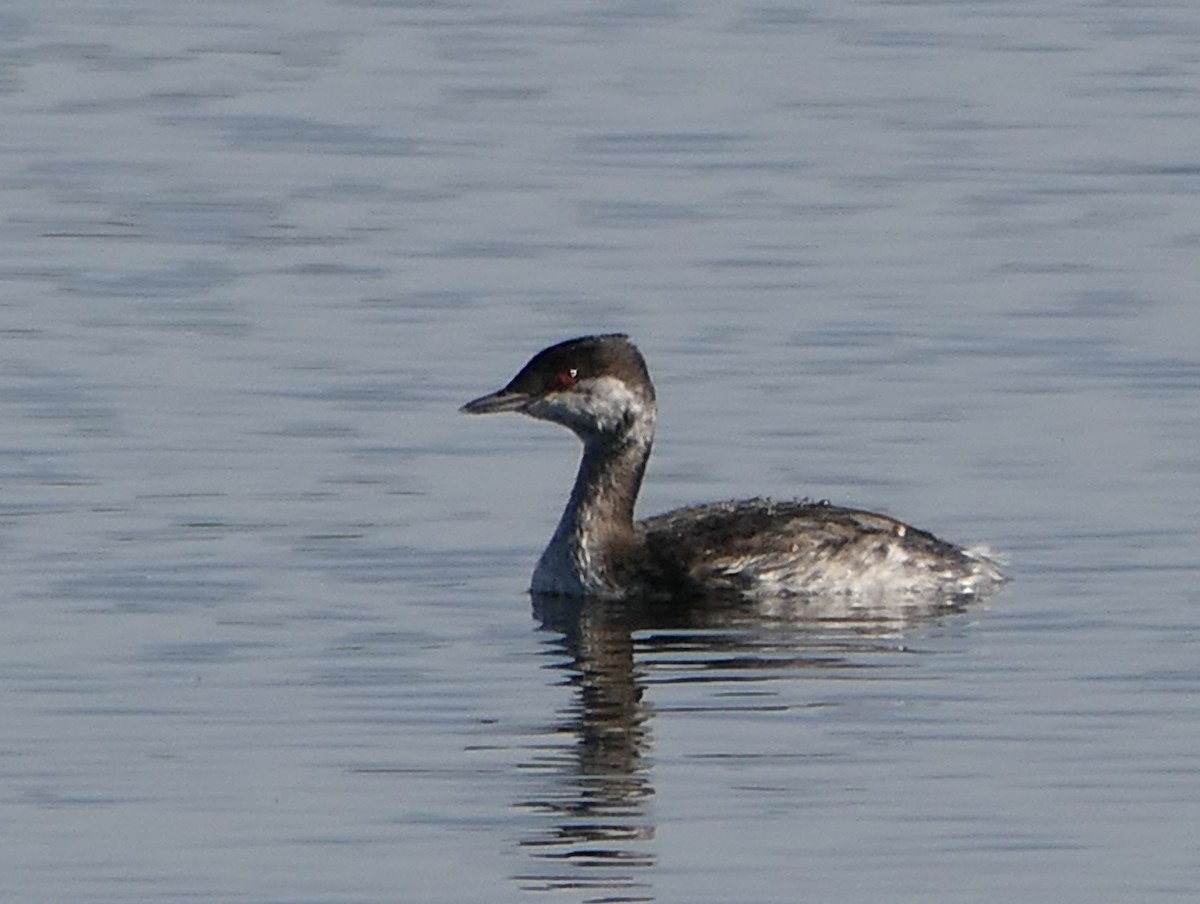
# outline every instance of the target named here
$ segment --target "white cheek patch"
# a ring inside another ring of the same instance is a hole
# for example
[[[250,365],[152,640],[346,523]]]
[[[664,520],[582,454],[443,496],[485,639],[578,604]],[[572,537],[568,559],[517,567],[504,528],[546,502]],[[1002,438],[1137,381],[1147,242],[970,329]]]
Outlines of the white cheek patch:
[[[606,376],[580,382],[571,390],[551,393],[528,406],[526,410],[533,417],[563,424],[582,437],[629,432],[643,434],[647,440],[653,435],[655,416],[654,408],[640,392],[632,390],[622,381],[613,377]]]

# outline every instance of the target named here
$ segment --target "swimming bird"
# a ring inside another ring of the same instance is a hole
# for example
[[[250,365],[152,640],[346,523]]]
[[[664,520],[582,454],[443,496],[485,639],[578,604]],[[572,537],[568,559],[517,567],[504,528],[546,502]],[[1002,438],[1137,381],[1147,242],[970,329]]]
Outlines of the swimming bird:
[[[505,387],[464,404],[460,411],[470,414],[516,412],[567,427],[583,442],[583,457],[564,512],[532,575],[532,593],[613,600],[736,596],[753,600],[805,597],[839,597],[850,607],[961,600],[989,595],[1006,580],[984,549],[964,549],[889,516],[810,500],[780,501],[761,498],[687,506],[639,521],[633,515],[654,439],[657,409],[655,392],[644,357],[626,335],[616,333],[568,339],[536,353]]]

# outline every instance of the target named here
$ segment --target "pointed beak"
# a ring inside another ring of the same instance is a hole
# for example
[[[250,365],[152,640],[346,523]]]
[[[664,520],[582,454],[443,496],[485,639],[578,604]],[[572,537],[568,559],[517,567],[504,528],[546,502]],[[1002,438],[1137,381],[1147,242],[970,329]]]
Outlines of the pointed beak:
[[[485,414],[507,412],[522,412],[533,400],[531,396],[525,393],[506,388],[475,399],[468,402],[460,408],[460,413],[473,414]]]

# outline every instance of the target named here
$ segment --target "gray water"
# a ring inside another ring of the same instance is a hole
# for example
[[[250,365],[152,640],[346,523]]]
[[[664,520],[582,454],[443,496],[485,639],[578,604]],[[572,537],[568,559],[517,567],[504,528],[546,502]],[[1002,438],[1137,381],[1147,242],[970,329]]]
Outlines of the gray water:
[[[1194,901],[1199,882],[1200,451],[1200,6],[1190,2],[915,3],[183,2],[9,0],[0,12],[0,769],[0,871],[5,900],[51,902],[939,901]],[[631,332],[651,361],[663,411],[641,511],[737,495],[815,496],[892,513],[961,543],[985,541],[1010,555],[1013,583],[986,605],[905,624],[824,624],[751,615],[633,621],[614,611],[534,612],[524,588],[568,489],[578,449],[569,434],[521,418],[463,419],[456,406],[503,383],[541,345],[597,329]]]

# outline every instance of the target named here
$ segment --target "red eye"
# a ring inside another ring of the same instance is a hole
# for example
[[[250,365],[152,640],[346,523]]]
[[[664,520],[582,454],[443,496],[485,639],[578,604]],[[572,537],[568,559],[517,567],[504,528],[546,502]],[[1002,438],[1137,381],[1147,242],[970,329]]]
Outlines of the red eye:
[[[558,388],[565,389],[572,387],[577,382],[578,372],[578,368],[571,368],[558,372],[555,378],[555,383]]]

